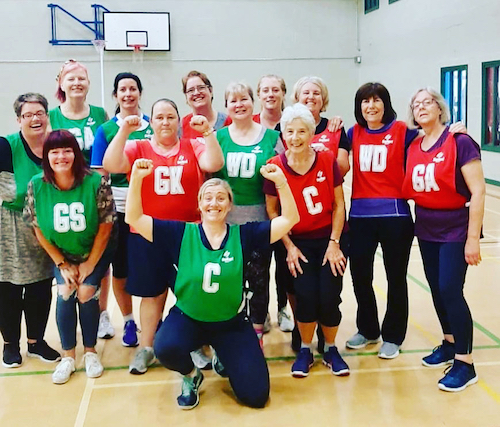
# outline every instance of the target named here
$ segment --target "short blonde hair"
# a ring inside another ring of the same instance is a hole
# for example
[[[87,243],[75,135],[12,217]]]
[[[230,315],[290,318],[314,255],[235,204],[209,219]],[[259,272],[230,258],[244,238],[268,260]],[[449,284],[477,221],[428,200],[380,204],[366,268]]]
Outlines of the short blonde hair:
[[[227,104],[229,96],[234,95],[241,95],[247,93],[250,97],[253,104],[254,100],[253,91],[251,87],[247,84],[243,82],[231,82],[227,87],[225,91],[225,107],[227,107]]]
[[[437,104],[441,111],[440,120],[441,124],[447,124],[450,120],[450,113],[448,105],[442,95],[432,87],[424,87],[416,91],[411,98],[408,106],[407,119],[407,124],[410,129],[416,129],[420,128],[419,124],[415,120],[413,109],[413,104],[417,96],[420,92],[424,91],[428,92]]]
[[[221,186],[226,191],[227,191],[229,199],[232,205],[234,197],[232,190],[228,182],[219,178],[211,178],[203,183],[199,190],[198,195],[198,202],[201,202],[202,199],[204,194],[208,187],[217,186]]]
[[[308,83],[312,83],[318,86],[320,89],[323,103],[321,111],[322,112],[326,111],[329,103],[329,96],[327,87],[323,79],[319,77],[315,76],[304,76],[297,81],[294,86],[293,91],[291,98],[292,103],[299,103],[299,96],[303,86]]]

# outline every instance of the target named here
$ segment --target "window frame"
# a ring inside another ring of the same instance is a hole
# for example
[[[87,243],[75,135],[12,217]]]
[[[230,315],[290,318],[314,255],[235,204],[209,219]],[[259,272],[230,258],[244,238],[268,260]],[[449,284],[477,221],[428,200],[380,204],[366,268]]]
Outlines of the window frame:
[[[391,4],[396,2],[400,0],[389,0],[388,3]]]
[[[493,95],[494,108],[493,115],[493,126],[491,127],[498,129],[500,122],[499,114],[500,110],[500,105],[499,94],[500,96],[499,86],[500,60],[482,62],[482,78],[481,101],[482,105],[481,122],[481,149],[487,151],[496,152],[500,152],[500,141],[498,146],[494,146],[494,137],[491,144],[486,144],[487,118],[487,89],[488,83],[487,74],[489,68],[498,68],[498,72],[493,75],[493,87],[495,91]]]
[[[366,14],[374,11],[379,9],[379,5],[380,1],[378,0],[364,0],[364,13]],[[367,3],[373,3],[373,4],[367,7]]]
[[[469,75],[468,68],[468,64],[460,65],[445,67],[441,67],[441,93],[447,102],[450,110],[451,120],[453,117],[452,109],[453,103],[453,82],[451,88],[452,99],[448,102],[445,95],[446,74],[451,72],[452,73],[456,71],[466,71],[465,90],[465,111],[463,116],[464,118],[464,124],[467,125],[468,119],[468,79]],[[459,101],[459,108],[461,108],[461,104]],[[460,100],[462,97],[460,95]]]

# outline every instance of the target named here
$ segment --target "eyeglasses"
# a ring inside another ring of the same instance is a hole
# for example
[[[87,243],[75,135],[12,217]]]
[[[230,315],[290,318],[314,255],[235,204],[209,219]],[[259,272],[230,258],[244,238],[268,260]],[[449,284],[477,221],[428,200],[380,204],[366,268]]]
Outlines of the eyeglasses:
[[[35,113],[30,112],[22,114],[21,115],[22,118],[27,120],[31,120],[35,116],[40,119],[45,118],[47,115],[46,111],[40,110]]]
[[[197,85],[199,86],[195,86],[185,91],[187,92],[184,93],[189,94],[193,94],[195,91],[196,89],[199,93],[200,92],[207,90],[209,86],[207,85]]]
[[[428,98],[421,101],[415,101],[412,106],[412,108],[413,110],[421,108],[422,106],[424,107],[428,107],[434,103],[435,101],[436,100],[432,98]]]

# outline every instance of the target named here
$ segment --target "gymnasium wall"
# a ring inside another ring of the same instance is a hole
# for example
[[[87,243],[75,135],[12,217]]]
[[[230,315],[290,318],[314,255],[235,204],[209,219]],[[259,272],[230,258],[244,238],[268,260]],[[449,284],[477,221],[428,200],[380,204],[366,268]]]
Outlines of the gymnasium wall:
[[[364,15],[364,1],[358,0],[358,7],[362,63],[359,69],[359,84],[369,81],[379,81],[388,87],[396,110],[400,119],[405,120],[408,102],[415,90],[425,86],[431,86],[440,91],[440,76],[442,67],[468,64],[468,131],[479,144],[481,135],[482,81],[482,62],[500,60],[500,27],[497,22],[500,15],[500,0],[400,0],[388,5],[388,0],[381,0],[379,9]],[[500,154],[483,150],[482,155],[486,178],[500,182]]]
[[[145,52],[142,59],[134,62],[132,53],[116,52],[105,52],[105,107],[111,116],[115,107],[111,95],[114,76],[120,71],[133,71],[141,77],[144,87],[142,106],[145,111],[149,111],[151,104],[160,97],[170,97],[178,103],[182,114],[189,112],[181,90],[181,77],[193,68],[208,73],[214,87],[216,109],[223,110],[223,91],[231,80],[244,80],[254,87],[262,74],[275,73],[284,77],[290,93],[295,81],[303,75],[319,75],[325,79],[329,88],[331,101],[327,115],[339,114],[345,117],[352,116],[352,98],[358,84],[358,67],[352,58],[356,55],[357,5],[355,0],[175,0],[156,1],[100,0],[100,4],[112,11],[167,11],[171,13],[171,52]],[[12,107],[16,95],[30,91],[44,93],[49,100],[50,107],[56,106],[58,101],[54,97],[56,76],[62,63],[71,57],[88,65],[91,82],[89,103],[101,105],[99,57],[93,46],[53,46],[48,42],[51,37],[50,11],[45,0],[3,0],[0,4],[3,20],[0,32],[3,47],[0,51],[0,93],[0,134],[7,134],[18,129]],[[58,38],[91,38],[92,33],[58,12]],[[82,20],[93,20],[92,1],[56,0],[55,2]],[[260,108],[257,102],[256,111]]]

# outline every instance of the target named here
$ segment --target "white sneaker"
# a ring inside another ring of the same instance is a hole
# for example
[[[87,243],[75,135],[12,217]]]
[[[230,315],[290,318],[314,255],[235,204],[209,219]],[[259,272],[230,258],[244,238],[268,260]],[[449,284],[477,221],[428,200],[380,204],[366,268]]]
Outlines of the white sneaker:
[[[98,334],[98,338],[103,339],[109,339],[114,337],[115,333],[114,327],[112,326],[108,312],[105,310],[101,312],[99,320]]]
[[[71,357],[64,357],[58,364],[55,370],[52,375],[52,380],[54,384],[63,384],[69,381],[71,375],[75,372],[75,360]]]
[[[92,378],[97,378],[101,376],[103,372],[103,367],[101,363],[97,354],[92,352],[86,352],[84,355],[85,366],[86,372],[87,377]]]
[[[286,332],[292,332],[294,328],[295,325],[293,320],[290,314],[288,314],[286,307],[283,307],[278,313],[278,324],[281,331]]]
[[[202,369],[212,369],[212,358],[206,355],[203,348],[200,348],[190,353],[193,363],[197,368]]]

